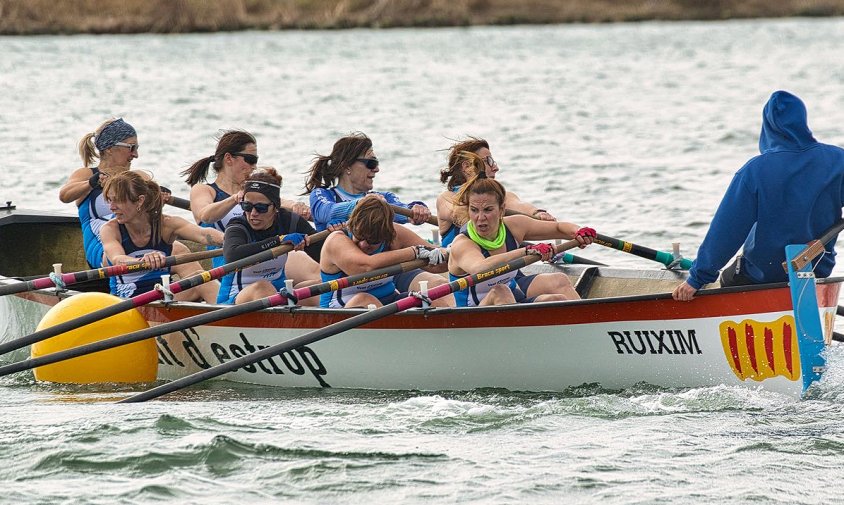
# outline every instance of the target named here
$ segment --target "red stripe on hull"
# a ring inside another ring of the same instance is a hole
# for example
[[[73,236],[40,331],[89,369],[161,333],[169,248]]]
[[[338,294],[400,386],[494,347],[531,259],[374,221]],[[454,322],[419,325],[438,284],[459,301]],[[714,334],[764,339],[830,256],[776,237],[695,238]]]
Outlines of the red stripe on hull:
[[[526,305],[424,313],[420,312],[404,313],[382,319],[363,326],[372,329],[432,329],[543,326],[568,325],[607,322],[692,319],[723,316],[731,317],[754,313],[778,312],[791,310],[791,302],[788,288],[782,288],[750,291],[698,297],[692,302],[677,302],[670,298],[638,300],[598,299],[579,303],[545,306]],[[268,328],[281,327],[304,328],[320,328],[341,321],[358,313],[358,311],[298,309],[291,313],[283,311],[268,311],[245,314],[211,324],[215,326]],[[207,312],[209,308],[177,306],[146,306],[138,308],[150,322],[167,322]],[[51,306],[61,300],[56,296],[32,292],[14,295]],[[837,300],[839,284],[818,285],[819,300]]]

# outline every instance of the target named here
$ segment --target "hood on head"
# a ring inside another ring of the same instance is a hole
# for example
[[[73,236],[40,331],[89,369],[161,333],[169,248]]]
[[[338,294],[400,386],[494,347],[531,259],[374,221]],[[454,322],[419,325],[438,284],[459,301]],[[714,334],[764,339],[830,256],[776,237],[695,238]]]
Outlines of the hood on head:
[[[760,152],[764,153],[772,151],[802,149],[816,142],[807,124],[807,111],[805,105],[797,96],[785,91],[776,91],[770,97],[763,110],[763,121],[759,144]]]

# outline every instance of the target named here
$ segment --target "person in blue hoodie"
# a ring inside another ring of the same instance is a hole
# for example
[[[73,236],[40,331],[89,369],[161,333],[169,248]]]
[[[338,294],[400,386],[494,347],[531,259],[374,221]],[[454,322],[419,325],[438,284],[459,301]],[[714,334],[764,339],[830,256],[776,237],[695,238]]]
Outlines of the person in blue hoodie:
[[[673,291],[674,300],[689,301],[700,288],[718,279],[719,271],[743,245],[743,252],[720,274],[721,286],[745,285],[788,281],[782,264],[785,260],[784,247],[789,244],[805,244],[819,237],[839,219],[844,201],[844,149],[816,141],[808,127],[806,106],[798,97],[785,91],[775,91],[763,109],[763,121],[759,144],[761,154],[749,160],[734,176],[716,212],[686,281]],[[835,262],[834,238],[826,244],[826,252],[813,261],[816,277],[829,277]]]

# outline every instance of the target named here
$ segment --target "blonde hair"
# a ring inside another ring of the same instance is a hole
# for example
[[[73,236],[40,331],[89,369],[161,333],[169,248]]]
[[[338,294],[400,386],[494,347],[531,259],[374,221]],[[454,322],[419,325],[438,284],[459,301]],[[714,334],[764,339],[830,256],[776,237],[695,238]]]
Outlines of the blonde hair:
[[[94,142],[94,138],[100,134],[104,128],[118,119],[113,117],[104,122],[93,132],[88,133],[79,141],[78,148],[79,153],[85,168],[90,168],[91,163],[96,159],[101,159],[101,154],[96,148]]]
[[[470,136],[466,139],[455,144],[449,149],[448,160],[448,167],[440,171],[440,179],[442,183],[446,183],[449,188],[464,184],[467,180],[463,173],[462,164],[466,159],[465,153],[474,153],[483,148],[489,149],[489,145],[487,141],[483,139]],[[485,167],[481,164],[481,171]]]
[[[475,153],[463,151],[460,155],[471,163],[472,171],[476,174],[468,182],[462,185],[454,200],[453,221],[456,225],[461,226],[469,221],[468,212],[469,198],[471,194],[494,194],[500,206],[504,205],[506,195],[506,191],[502,184],[495,180],[487,177],[485,170],[484,160]]]

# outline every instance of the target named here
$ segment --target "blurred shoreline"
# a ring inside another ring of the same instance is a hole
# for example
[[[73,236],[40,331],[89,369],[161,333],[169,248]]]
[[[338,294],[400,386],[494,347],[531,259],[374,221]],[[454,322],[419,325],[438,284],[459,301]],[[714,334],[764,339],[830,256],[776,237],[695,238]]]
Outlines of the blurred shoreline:
[[[139,33],[177,33],[254,30],[374,28],[533,24],[633,22],[655,20],[671,21],[793,17],[823,17],[844,15],[844,0],[491,0],[121,0],[0,0],[0,35]]]

